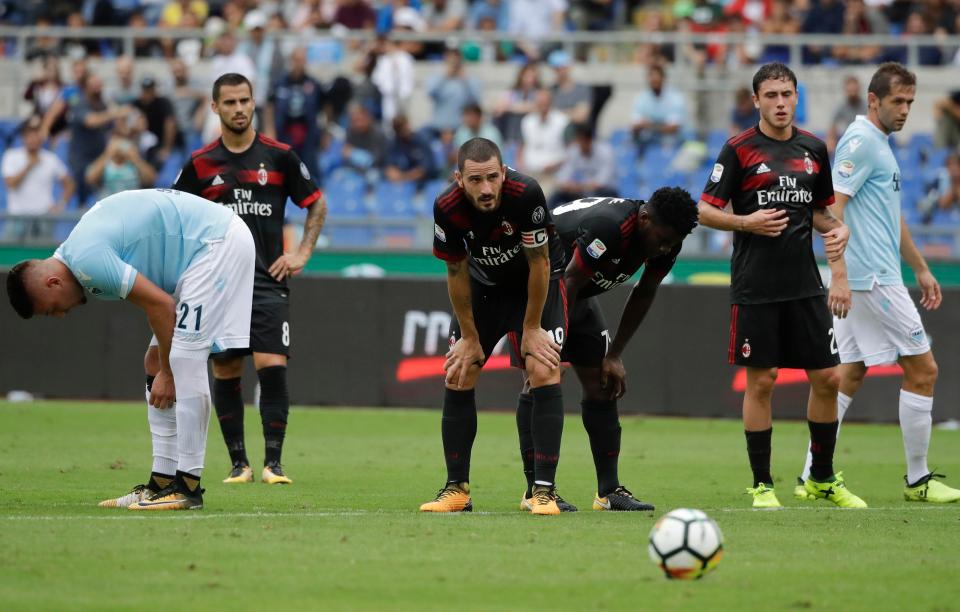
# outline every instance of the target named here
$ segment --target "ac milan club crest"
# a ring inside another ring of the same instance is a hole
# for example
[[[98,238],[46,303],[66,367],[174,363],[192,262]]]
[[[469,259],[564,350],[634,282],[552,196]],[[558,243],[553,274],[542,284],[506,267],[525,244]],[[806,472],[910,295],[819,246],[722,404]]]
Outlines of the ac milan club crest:
[[[502,229],[504,234],[508,236],[512,236],[514,232],[512,225],[506,220],[502,220]]]
[[[752,350],[748,337],[744,342],[741,348],[741,353],[744,358],[749,358],[751,354]]]
[[[268,180],[268,174],[264,167],[261,166],[257,173],[257,181],[259,185],[263,186],[267,184]]]
[[[809,153],[805,153],[804,164],[804,168],[807,174],[813,174],[814,170],[813,162],[809,157]]]

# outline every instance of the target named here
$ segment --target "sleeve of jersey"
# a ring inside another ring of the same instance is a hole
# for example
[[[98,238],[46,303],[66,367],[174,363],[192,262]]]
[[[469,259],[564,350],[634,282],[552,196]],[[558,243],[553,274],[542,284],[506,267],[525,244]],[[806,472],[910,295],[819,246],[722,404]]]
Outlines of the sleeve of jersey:
[[[577,266],[584,272],[592,275],[601,264],[611,259],[620,258],[621,239],[620,228],[612,222],[597,218],[581,233],[576,242],[573,255],[573,259]]]
[[[118,298],[125,299],[132,289],[137,274],[137,270],[122,260],[112,249],[100,248],[80,257],[71,263],[71,268],[83,286],[98,298]]]
[[[526,248],[536,248],[546,245],[549,240],[549,236],[553,223],[552,216],[547,209],[544,194],[539,184],[535,182],[526,186],[521,196],[525,205],[521,207],[525,212],[519,222],[522,246]]]
[[[709,204],[719,208],[724,208],[739,185],[740,172],[739,165],[739,159],[733,147],[726,143],[717,158],[700,199]]]
[[[832,172],[832,190],[854,197],[869,177],[872,170],[870,162],[869,144],[863,142],[862,136],[856,135],[848,138],[842,138],[836,150],[835,161]]]
[[[435,224],[434,228],[433,251],[434,256],[445,261],[452,262],[462,261],[466,256],[466,251],[461,233],[449,221],[444,213],[435,204],[434,215]]]
[[[297,154],[291,149],[286,153],[287,166],[285,170],[285,184],[289,197],[301,208],[307,208],[320,199],[322,193],[313,180],[310,172],[305,163],[301,161]]]
[[[672,269],[678,257],[682,247],[679,244],[674,250],[667,254],[650,260],[645,264],[644,271],[644,277],[648,274],[652,275],[659,282],[663,280],[669,273]]]
[[[198,179],[192,157],[185,164],[178,173],[171,188],[176,190],[195,195],[201,195],[202,187]]]

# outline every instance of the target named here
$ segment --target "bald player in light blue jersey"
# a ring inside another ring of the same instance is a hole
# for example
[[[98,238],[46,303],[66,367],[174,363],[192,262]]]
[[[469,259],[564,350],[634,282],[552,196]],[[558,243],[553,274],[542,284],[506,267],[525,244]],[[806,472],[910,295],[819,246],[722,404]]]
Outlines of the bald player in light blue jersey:
[[[901,271],[901,257],[912,267],[922,292],[921,303],[928,311],[938,308],[941,302],[940,287],[913,241],[901,214],[901,170],[890,147],[889,136],[904,126],[916,93],[916,76],[896,62],[883,63],[873,76],[868,89],[868,115],[856,117],[837,145],[833,173],[835,196],[834,214],[844,220],[851,232],[845,255],[847,275],[836,272],[831,282],[831,311],[835,313],[834,328],[841,361],[837,419],[842,420],[870,366],[899,362],[905,375],[899,397],[899,415],[907,466],[905,500],[944,503],[960,501],[960,490],[946,486],[928,469],[927,456],[932,427],[933,395],[938,369],[917,309],[904,286]],[[795,488],[796,497],[808,498],[802,484]],[[801,478],[806,479],[811,465],[810,451]]]
[[[206,362],[211,352],[248,347],[255,257],[254,241],[244,222],[229,209],[196,196],[169,189],[124,191],[101,200],[86,213],[51,258],[25,261],[13,266],[6,283],[12,307],[26,320],[34,315],[62,316],[87,301],[86,293],[103,300],[126,300],[143,309],[160,347],[161,369],[149,389],[148,412],[153,443],[154,462],[150,481],[108,505],[136,510],[175,510],[203,508],[200,484],[211,404]]]

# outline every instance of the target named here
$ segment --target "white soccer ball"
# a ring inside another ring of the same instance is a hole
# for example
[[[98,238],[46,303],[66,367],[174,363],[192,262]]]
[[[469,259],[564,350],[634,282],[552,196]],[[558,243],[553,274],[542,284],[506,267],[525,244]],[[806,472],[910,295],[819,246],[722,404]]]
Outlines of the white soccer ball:
[[[722,534],[716,523],[700,510],[682,508],[673,510],[660,518],[651,530],[648,549],[650,558],[662,569],[667,577],[673,579],[698,579],[715,568],[722,556],[723,548]]]

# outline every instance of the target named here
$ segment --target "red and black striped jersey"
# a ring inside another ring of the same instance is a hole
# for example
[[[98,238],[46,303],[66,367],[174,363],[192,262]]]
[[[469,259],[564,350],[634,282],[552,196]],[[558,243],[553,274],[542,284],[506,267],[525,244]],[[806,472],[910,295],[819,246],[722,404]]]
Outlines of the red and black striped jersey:
[[[501,192],[500,206],[492,212],[484,212],[477,209],[456,182],[451,183],[435,200],[434,209],[435,228],[433,250],[436,257],[448,261],[459,261],[469,256],[470,276],[484,285],[526,289],[529,273],[526,257],[521,251],[523,247],[531,248],[548,245],[551,262],[551,278],[559,278],[563,274],[565,259],[541,187],[533,178],[509,168]]]
[[[286,281],[278,282],[269,275],[269,268],[283,253],[283,231],[286,202],[289,197],[297,206],[308,208],[321,197],[321,192],[312,179],[306,166],[289,146],[257,133],[251,146],[239,154],[228,150],[219,139],[194,152],[177,177],[173,187],[228,206],[244,220],[253,235],[257,251],[255,282],[255,292],[260,295],[276,292],[285,297],[287,290]]]
[[[744,232],[734,232],[734,249],[732,261],[731,302],[735,304],[756,304],[799,299],[823,294],[824,289],[812,248],[813,210],[833,205],[834,197],[830,166],[826,145],[813,134],[793,127],[793,137],[784,141],[771,139],[754,126],[729,140],[721,150],[701,197],[701,201],[722,208],[732,201],[734,215],[748,215],[762,208],[786,210],[788,217],[787,228],[778,237],[766,237]]]
[[[681,249],[681,244],[666,255],[648,259],[644,256],[645,244],[637,224],[637,215],[644,201],[607,197],[589,197],[560,205],[553,209],[554,222],[568,261],[573,261],[583,270],[592,276],[591,282],[578,292],[578,299],[594,296],[614,288],[627,281],[643,266],[645,274],[653,274],[659,282],[669,273]]]

